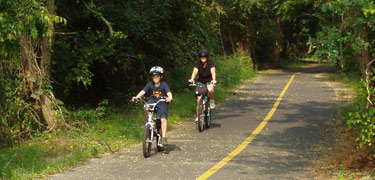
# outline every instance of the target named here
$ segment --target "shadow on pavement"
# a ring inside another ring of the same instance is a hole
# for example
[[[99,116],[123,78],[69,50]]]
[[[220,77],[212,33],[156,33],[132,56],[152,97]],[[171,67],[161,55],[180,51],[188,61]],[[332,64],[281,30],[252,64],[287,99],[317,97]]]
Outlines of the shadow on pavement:
[[[334,144],[333,131],[329,121],[332,120],[333,115],[337,113],[335,108],[336,104],[310,101],[304,104],[291,104],[288,106],[279,107],[278,113],[282,112],[282,116],[274,116],[268,123],[266,127],[270,128],[267,133],[257,135],[251,146],[257,148],[250,148],[250,150],[242,153],[232,160],[233,163],[245,166],[249,165],[262,168],[258,169],[256,174],[262,174],[267,175],[273,179],[285,178],[285,174],[291,174],[306,173],[306,169],[313,167],[313,160],[318,159],[321,154],[317,151],[317,147],[325,149],[330,148]],[[242,171],[243,174],[251,174],[252,172],[246,171]],[[235,165],[227,168],[233,168],[233,170],[238,168]],[[281,127],[279,129],[271,127]],[[267,131],[265,128],[261,131]],[[300,176],[306,177],[306,174]],[[249,132],[246,136],[250,136]]]
[[[168,144],[168,145],[162,153],[167,154],[168,154],[173,151],[179,151],[182,149],[180,147],[174,144]]]
[[[302,88],[305,92],[294,88],[294,93],[298,92],[302,94],[294,94],[289,92],[288,97],[284,98],[273,117],[259,135],[258,134],[249,147],[233,159],[231,164],[224,168],[251,176],[256,174],[266,175],[267,179],[284,179],[289,176],[292,179],[313,179],[314,175],[310,170],[314,166],[313,161],[321,158],[321,154],[320,150],[333,147],[335,137],[332,126],[332,119],[338,112],[336,103],[331,101],[333,90],[328,87],[321,86],[319,91],[307,90],[317,88],[314,86],[304,86],[301,81],[308,80],[313,83],[322,82],[313,77],[301,77],[300,84],[294,84],[295,88]],[[277,96],[269,95],[258,95],[249,101],[239,101],[227,103],[240,107],[242,104],[252,104],[246,108],[235,111],[244,113],[253,112],[260,108],[270,108],[270,104],[274,104]],[[323,65],[289,70],[282,70],[285,72],[300,72],[304,74],[330,73],[336,71],[337,68]],[[252,132],[243,134],[247,137],[250,136]],[[244,90],[254,91],[252,87]],[[266,75],[267,76],[278,76],[278,74]],[[269,98],[273,100],[265,100]],[[229,117],[232,115],[225,115]]]

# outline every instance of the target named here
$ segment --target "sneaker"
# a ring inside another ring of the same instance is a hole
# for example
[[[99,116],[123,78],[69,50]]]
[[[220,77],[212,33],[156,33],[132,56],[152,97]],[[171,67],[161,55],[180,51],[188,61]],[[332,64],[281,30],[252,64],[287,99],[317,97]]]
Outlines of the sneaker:
[[[167,144],[168,146],[167,139],[166,137],[162,137],[161,139],[161,143],[163,146],[167,146]]]
[[[215,102],[213,98],[211,101],[210,99],[210,109],[215,109]]]
[[[199,118],[197,117],[196,116],[195,123],[198,124]]]

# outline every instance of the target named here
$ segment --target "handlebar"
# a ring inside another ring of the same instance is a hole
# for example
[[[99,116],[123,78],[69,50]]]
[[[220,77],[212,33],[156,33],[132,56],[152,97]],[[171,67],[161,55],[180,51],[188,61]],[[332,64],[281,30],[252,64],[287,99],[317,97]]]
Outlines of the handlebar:
[[[156,103],[152,103],[150,104],[155,104],[155,105],[159,103],[160,102],[166,102],[167,97],[165,96],[161,97],[160,97],[158,101]],[[144,100],[147,99],[143,97],[143,98],[138,97],[137,99],[136,97],[136,102],[134,103],[136,103],[140,100],[141,101],[145,104],[149,104]],[[170,102],[174,101],[173,98]],[[154,97],[156,96],[152,96],[150,97]]]
[[[136,104],[139,99],[140,100],[145,104],[146,110],[147,111],[153,112],[158,104],[161,102],[166,102],[166,98],[164,97],[160,98],[157,102],[153,103],[149,103],[145,101],[145,98],[135,98],[138,100],[135,102]],[[173,101],[172,99],[171,101]]]
[[[215,86],[219,83],[215,83],[209,82],[205,84],[201,84],[204,85],[211,85]],[[197,83],[190,83],[189,86],[196,86],[199,84]]]

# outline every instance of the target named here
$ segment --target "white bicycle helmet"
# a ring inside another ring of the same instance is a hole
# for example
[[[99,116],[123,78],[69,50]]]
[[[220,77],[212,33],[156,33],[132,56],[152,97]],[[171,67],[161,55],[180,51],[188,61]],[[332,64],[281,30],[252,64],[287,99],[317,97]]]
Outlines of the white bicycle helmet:
[[[163,75],[164,73],[164,71],[162,67],[158,66],[155,66],[150,69],[150,74],[153,75]]]

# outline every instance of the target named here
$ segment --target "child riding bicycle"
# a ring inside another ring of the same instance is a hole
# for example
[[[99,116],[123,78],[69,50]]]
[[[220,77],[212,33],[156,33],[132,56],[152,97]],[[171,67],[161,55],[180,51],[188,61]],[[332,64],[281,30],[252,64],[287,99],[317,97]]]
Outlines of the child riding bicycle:
[[[172,101],[172,94],[167,84],[163,81],[162,80],[164,72],[163,68],[159,66],[155,66],[150,69],[150,73],[152,77],[152,81],[146,84],[146,85],[136,96],[132,98],[132,101],[136,103],[138,99],[144,96],[150,97],[149,101],[153,102],[157,102],[160,98],[166,97],[166,98],[165,102],[160,102],[157,106],[158,110],[157,111],[157,119],[161,119],[161,125],[162,133],[161,144],[165,146],[167,145],[167,140],[166,135],[167,127],[168,107],[168,103]],[[144,108],[145,115],[147,118],[147,113],[145,105]]]
[[[208,93],[207,94],[210,100],[210,108],[213,109],[215,108],[214,95],[214,90],[215,86],[213,86],[217,83],[216,78],[216,71],[215,66],[213,61],[209,60],[209,54],[207,50],[203,50],[198,53],[198,56],[201,60],[197,62],[194,67],[193,70],[191,77],[188,81],[190,83],[194,83],[194,80],[197,75],[199,75],[198,81],[204,84],[207,84]],[[197,116],[195,120],[196,124],[198,121],[199,110],[198,105],[196,109]],[[200,100],[201,96],[197,96],[197,105]]]

